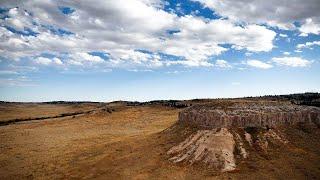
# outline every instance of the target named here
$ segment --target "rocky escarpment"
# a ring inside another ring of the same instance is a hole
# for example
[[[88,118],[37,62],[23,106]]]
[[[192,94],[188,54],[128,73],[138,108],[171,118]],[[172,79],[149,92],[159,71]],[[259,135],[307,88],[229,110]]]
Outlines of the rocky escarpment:
[[[179,122],[197,128],[197,131],[179,144],[171,148],[167,153],[170,157],[169,160],[175,163],[184,163],[191,164],[198,163],[203,164],[207,167],[214,168],[223,172],[236,169],[237,161],[247,159],[250,155],[249,150],[255,149],[260,152],[267,152],[270,143],[284,146],[289,143],[283,132],[276,127],[281,126],[292,125],[300,123],[315,124],[319,126],[320,122],[320,108],[315,107],[301,106],[283,103],[274,103],[240,102],[242,103],[219,104],[199,105],[188,108],[180,112],[179,117]]]
[[[197,126],[198,127],[207,129],[227,127],[273,127],[281,125],[290,125],[295,124],[301,122],[311,123],[319,125],[320,123],[320,108],[316,107],[306,106],[301,106],[289,104],[261,103],[244,103],[240,104],[235,104],[228,106],[206,105],[199,105],[191,107],[179,113],[179,122]]]

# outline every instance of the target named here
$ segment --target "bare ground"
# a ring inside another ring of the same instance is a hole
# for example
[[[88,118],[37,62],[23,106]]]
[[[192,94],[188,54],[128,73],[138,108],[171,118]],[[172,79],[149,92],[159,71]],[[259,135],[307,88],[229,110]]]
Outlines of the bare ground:
[[[236,171],[222,173],[200,165],[175,164],[169,161],[167,151],[182,141],[197,130],[195,129],[176,124],[179,110],[161,106],[144,106],[132,107],[116,106],[114,112],[98,111],[80,116],[51,119],[39,121],[30,121],[7,125],[0,127],[0,179],[116,179],[254,179],[320,179],[320,143],[318,139],[320,134],[319,128],[300,126],[281,129],[287,136],[290,143],[284,147],[276,144],[271,144],[271,148],[265,153],[249,147],[249,158],[245,161],[239,161]],[[65,105],[50,105],[49,112],[38,107],[22,112],[18,109],[16,114],[20,117],[36,116],[51,114],[74,111],[73,107]],[[2,107],[0,113],[2,117],[14,117],[15,109],[10,107],[10,111],[6,111],[6,107]],[[90,109],[97,107],[83,107]]]

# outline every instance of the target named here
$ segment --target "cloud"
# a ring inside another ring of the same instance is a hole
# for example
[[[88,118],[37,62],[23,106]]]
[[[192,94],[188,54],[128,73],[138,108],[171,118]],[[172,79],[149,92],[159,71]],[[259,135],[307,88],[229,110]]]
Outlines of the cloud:
[[[9,16],[3,22],[2,20],[3,25],[11,27],[15,29],[16,30],[27,33],[26,28],[30,28],[30,29],[34,30],[36,29],[30,27],[33,27],[32,22],[33,24],[30,13],[27,12],[22,10],[17,7],[14,7],[9,10],[7,14]]]
[[[280,33],[279,36],[285,38],[289,37],[287,36],[289,35],[285,34]]]
[[[199,62],[195,61],[191,61],[180,60],[176,61],[167,61],[163,63],[167,65],[167,66],[174,65],[181,65],[189,67],[200,67],[198,66],[206,67],[210,67],[214,66],[213,64],[206,61],[201,61]]]
[[[313,62],[308,60],[307,60],[300,57],[275,57],[271,59],[273,60],[272,61],[276,63],[276,64],[281,66],[298,67],[305,67],[311,64]]]
[[[39,57],[34,60],[36,64],[44,65],[48,66],[49,65],[62,65],[63,63],[60,59],[55,57],[51,59],[43,57]]]
[[[153,70],[149,69],[130,69],[127,71],[134,72],[155,72]]]
[[[289,4],[287,0],[271,0],[267,1],[255,0],[247,1],[249,0],[225,0],[221,1],[207,0],[192,0],[199,2],[205,6],[211,9],[216,13],[224,17],[228,17],[230,19],[234,21],[248,23],[267,24],[271,26],[275,26],[282,29],[294,29],[295,27],[294,22],[302,22],[307,19],[311,19],[319,24],[320,20],[319,18],[320,16],[320,5],[319,0],[308,0],[304,1],[300,0],[291,0]],[[309,28],[302,28],[301,31],[307,33],[314,33],[314,28],[311,32]]]
[[[25,87],[26,86],[37,86],[37,84],[31,79],[25,76],[18,76],[16,77],[4,78],[0,77],[0,87],[17,86],[21,87],[21,86]]]
[[[7,68],[6,69],[10,71],[20,72],[19,73],[19,74],[22,73],[29,72],[33,72],[33,73],[38,71],[39,70],[38,67],[25,65],[18,65],[12,64],[8,64]]]
[[[164,73],[169,74],[176,74],[187,73],[191,71],[181,70],[175,70],[173,71],[168,71]]]
[[[273,67],[271,64],[265,63],[261,61],[257,60],[249,60],[245,63],[248,65],[256,68],[264,69],[268,69]]]
[[[299,44],[295,47],[298,49],[307,48],[313,48],[311,47],[316,45],[320,46],[320,41],[314,41],[312,42],[307,42],[304,44]]]
[[[254,54],[250,52],[246,52],[245,55],[246,56],[250,56]]]
[[[10,70],[0,70],[0,75],[13,75],[20,74],[18,72]]]
[[[95,0],[88,3],[84,0],[76,1],[51,1],[47,0],[39,1],[13,1],[0,2],[1,7],[11,8],[7,13],[8,17],[1,19],[0,35],[0,52],[2,56],[15,60],[40,56],[44,53],[52,54],[66,62],[65,65],[94,65],[98,63],[108,64],[113,67],[119,66],[124,67],[133,66],[160,67],[164,65],[181,64],[185,66],[212,66],[207,60],[213,56],[219,55],[229,50],[223,44],[229,44],[238,49],[244,49],[251,52],[269,52],[274,47],[273,43],[276,33],[264,26],[251,24],[241,26],[227,19],[205,19],[191,15],[178,16],[171,12],[167,12],[162,9],[162,2],[158,0],[110,0],[106,1],[100,0]],[[97,56],[88,55],[92,50],[108,54],[108,60],[103,60]],[[158,54],[165,54],[180,57],[179,61],[170,62]],[[69,7],[74,10],[67,14],[61,13],[60,6]],[[51,63],[47,60],[43,60],[42,64],[54,65],[58,63]],[[14,29],[22,32],[14,32],[6,27]]]
[[[289,52],[283,52],[283,55],[287,55],[285,56],[292,54]]]
[[[215,64],[214,65],[215,67],[227,69],[227,68],[231,68],[232,67],[227,61],[223,60],[216,60]]]
[[[53,57],[53,63],[58,65],[62,65],[63,63],[60,59],[55,57],[54,59]]]
[[[320,33],[320,21],[315,21],[315,20],[311,18],[307,18],[309,19],[306,19],[304,23],[303,23],[299,29],[301,33],[300,36],[308,36],[308,34],[314,34],[319,35]],[[318,3],[320,4],[319,1]]]
[[[76,53],[72,55],[72,58],[77,61],[82,62],[98,63],[100,63],[104,62],[104,60],[98,56],[91,55],[87,53],[79,52],[80,53]]]

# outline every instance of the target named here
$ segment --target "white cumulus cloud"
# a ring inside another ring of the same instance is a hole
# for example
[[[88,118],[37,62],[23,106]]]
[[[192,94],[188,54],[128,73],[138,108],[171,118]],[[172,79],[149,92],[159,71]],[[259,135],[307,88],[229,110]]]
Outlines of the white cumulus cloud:
[[[222,16],[227,17],[232,20],[239,22],[250,23],[267,24],[271,26],[275,26],[282,29],[294,29],[297,27],[293,24],[296,22],[301,22],[308,21],[299,29],[303,33],[319,33],[318,26],[316,27],[312,24],[307,22],[310,21],[318,25],[320,21],[320,5],[319,0],[293,0],[289,1],[285,0],[270,0],[266,1],[262,0],[220,0],[192,0],[199,2],[205,6],[211,9],[216,13]],[[311,18],[312,20],[306,20]]]
[[[279,65],[283,66],[296,67],[305,67],[311,64],[313,62],[308,60],[307,60],[300,57],[276,57],[272,58],[272,61]]]
[[[264,69],[268,69],[274,67],[270,64],[266,63],[259,60],[249,60],[245,63],[248,65],[256,68]]]
[[[223,60],[219,59],[221,60],[216,60],[216,61],[214,65],[215,67],[222,68],[231,68],[232,67],[231,64],[230,65],[227,61]]]
[[[312,46],[316,46],[314,45],[320,46],[320,41],[315,41],[311,42],[307,42],[304,44],[299,44],[295,47],[297,47],[297,49],[308,48],[312,48]]]
[[[320,21],[315,21],[314,19],[310,18],[306,19],[305,21],[299,29],[301,33],[300,36],[308,36],[308,34],[314,34],[319,35],[320,33]],[[319,3],[320,5],[320,2],[318,2]]]
[[[42,65],[62,65],[63,63],[60,59],[55,57],[51,59],[49,58],[43,57],[39,57],[35,59],[35,63]]]
[[[159,67],[165,65],[181,64],[187,66],[213,66],[208,60],[211,56],[215,56],[229,50],[223,44],[230,44],[237,49],[242,49],[252,52],[270,52],[274,47],[273,41],[276,35],[274,31],[262,25],[249,24],[245,25],[240,25],[228,19],[205,19],[191,15],[178,16],[172,12],[167,12],[162,9],[162,1],[156,0],[94,0],[89,3],[85,0],[73,1],[53,1],[49,0],[35,1],[0,1],[0,6],[8,8],[7,17],[0,20],[0,26],[1,37],[0,52],[2,56],[11,59],[31,58],[46,53],[61,57],[69,54],[65,64],[76,65],[102,63],[110,67],[131,65],[136,66]],[[28,33],[27,28],[37,35],[23,35],[11,32],[5,26]],[[108,54],[108,61],[103,60],[99,57],[90,55],[92,51],[96,51]],[[70,14],[64,14],[59,10],[60,6],[70,7],[75,10]],[[179,57],[179,61],[171,61],[159,55],[161,53]],[[43,64],[54,64],[41,60]],[[171,31],[175,33],[167,33]]]

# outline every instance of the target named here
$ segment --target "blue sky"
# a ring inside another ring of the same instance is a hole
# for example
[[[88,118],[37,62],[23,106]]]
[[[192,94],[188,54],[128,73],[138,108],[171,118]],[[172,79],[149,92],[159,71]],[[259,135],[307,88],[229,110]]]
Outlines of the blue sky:
[[[0,100],[13,101],[89,100],[96,101],[131,100],[145,101],[159,99],[181,99],[235,97],[294,93],[303,92],[320,92],[320,3],[316,0],[296,0],[291,4],[284,0],[259,1],[254,0],[249,3],[245,0],[167,0],[111,0],[107,1],[95,0],[89,3],[85,1],[48,0],[38,1],[0,1]]]

